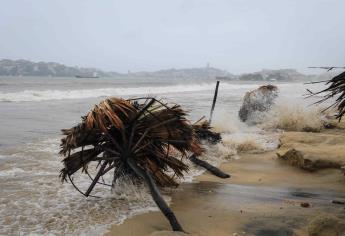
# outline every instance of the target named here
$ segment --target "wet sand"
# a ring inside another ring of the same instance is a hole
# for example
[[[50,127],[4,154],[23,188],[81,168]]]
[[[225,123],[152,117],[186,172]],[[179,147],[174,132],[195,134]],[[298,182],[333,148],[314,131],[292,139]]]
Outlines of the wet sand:
[[[345,146],[345,131],[341,129],[335,130],[326,130],[319,133],[293,132],[285,132],[281,137],[281,147],[277,150],[260,153],[239,153],[240,159],[233,159],[221,165],[221,169],[233,176],[229,179],[220,179],[207,173],[197,177],[193,183],[185,183],[171,193],[172,200],[171,206],[185,230],[192,235],[215,235],[219,236],[232,235],[256,235],[260,236],[281,235],[308,235],[308,223],[317,216],[328,214],[337,217],[345,222],[345,206],[331,203],[335,199],[345,201],[345,182],[344,175],[337,169],[326,169],[311,173],[288,165],[278,160],[276,153],[284,153],[292,147],[302,151],[309,158],[325,158],[342,162]],[[127,220],[122,225],[114,225],[108,235],[148,235],[156,231],[170,230],[170,226],[160,211],[139,215]],[[300,203],[308,203],[310,207],[302,207]]]

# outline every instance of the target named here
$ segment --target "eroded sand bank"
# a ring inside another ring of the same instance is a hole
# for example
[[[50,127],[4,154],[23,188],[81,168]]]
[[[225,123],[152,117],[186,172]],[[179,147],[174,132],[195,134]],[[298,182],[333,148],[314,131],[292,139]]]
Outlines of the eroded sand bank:
[[[283,162],[278,160],[276,153],[283,153],[292,148],[302,151],[309,158],[322,158],[343,162],[345,153],[345,130],[341,129],[325,130],[319,133],[295,132],[284,132],[281,137],[281,145],[279,149],[262,153],[239,153],[240,159],[231,160],[221,165],[221,169],[233,175],[230,179],[220,179],[206,173],[196,178],[193,183],[185,183],[171,193],[172,200],[171,206],[186,231],[192,235],[257,235],[261,236],[280,235],[307,235],[313,232],[310,223],[316,217],[332,216],[337,217],[338,223],[315,230],[322,235],[329,235],[341,232],[345,221],[345,205],[331,203],[335,199],[345,202],[345,181],[344,176],[339,169],[326,169],[314,172],[310,172],[290,166]],[[170,230],[170,226],[162,213],[157,211],[139,215],[127,220],[122,225],[114,225],[108,235],[149,235],[156,231]]]

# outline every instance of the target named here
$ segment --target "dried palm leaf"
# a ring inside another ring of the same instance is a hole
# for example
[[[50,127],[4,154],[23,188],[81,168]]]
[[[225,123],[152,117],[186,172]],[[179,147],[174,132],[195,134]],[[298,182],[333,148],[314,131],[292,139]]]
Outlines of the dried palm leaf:
[[[193,125],[194,130],[199,140],[205,140],[213,144],[215,144],[221,141],[221,137],[220,133],[212,131],[212,128],[207,120],[203,117],[196,122]]]
[[[312,83],[318,83],[325,82],[328,87],[318,92],[313,92],[309,90],[307,91],[309,92],[308,97],[318,95],[325,93],[325,95],[321,95],[324,97],[315,103],[315,104],[319,104],[324,102],[335,97],[335,102],[325,109],[323,110],[325,111],[331,108],[336,107],[338,111],[337,115],[336,113],[336,118],[340,121],[343,116],[344,116],[345,112],[345,72],[343,72],[338,75],[327,81],[315,82]]]

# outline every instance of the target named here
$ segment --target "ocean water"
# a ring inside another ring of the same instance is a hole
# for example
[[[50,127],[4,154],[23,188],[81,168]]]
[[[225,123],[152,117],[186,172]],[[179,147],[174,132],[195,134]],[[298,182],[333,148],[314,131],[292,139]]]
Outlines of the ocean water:
[[[60,130],[74,125],[97,103],[108,96],[117,96],[127,98],[149,95],[179,104],[188,111],[191,120],[197,120],[202,116],[209,116],[216,80],[186,80],[179,79],[169,80],[156,78],[126,79],[116,78],[98,79],[10,77],[12,78],[0,78],[0,220],[0,235],[99,235],[106,231],[112,223],[120,223],[127,218],[139,213],[157,209],[150,196],[146,187],[137,188],[128,180],[123,180],[123,184],[117,188],[120,194],[112,194],[107,186],[97,186],[93,193],[103,198],[85,198],[68,183],[62,184],[58,178],[62,163],[62,157],[58,155],[59,150]],[[244,94],[263,84],[258,82],[242,83],[221,81],[213,124],[217,130],[223,132],[223,143],[212,147],[207,147],[207,151],[203,158],[216,165],[232,158],[237,158],[238,147],[247,143],[255,146],[256,151],[276,148],[280,131],[275,129],[264,129],[259,126],[249,126],[239,121],[237,116]],[[306,91],[307,86],[301,83],[276,83],[280,90],[280,99],[282,104],[294,104],[305,107],[314,100],[305,100],[302,96]],[[84,191],[91,182],[86,176],[79,176],[75,180]],[[192,165],[191,171],[183,181],[191,181],[194,176],[200,174],[204,171]],[[307,85],[316,91],[321,85]],[[168,202],[170,189],[164,190]]]

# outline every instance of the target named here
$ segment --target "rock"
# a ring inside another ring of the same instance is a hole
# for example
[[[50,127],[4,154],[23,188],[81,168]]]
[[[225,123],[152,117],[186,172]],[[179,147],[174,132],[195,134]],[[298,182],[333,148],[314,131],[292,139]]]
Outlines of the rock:
[[[156,231],[152,233],[151,232],[150,236],[188,236],[190,235],[183,232],[173,231]]]
[[[288,163],[289,165],[301,168],[305,166],[304,160],[303,153],[299,151],[294,149],[289,149],[285,154],[281,155],[278,152],[277,155],[279,159],[284,161]]]
[[[281,155],[277,152],[278,159],[282,160],[292,166],[300,168],[304,170],[310,171],[314,171],[322,169],[333,168],[338,169],[340,168],[340,164],[336,162],[322,159],[312,160],[305,158],[304,159],[304,154],[302,152],[295,149],[289,149],[285,154]]]
[[[311,206],[310,203],[306,202],[302,202],[300,205],[301,207],[308,208]]]
[[[239,115],[240,119],[244,122],[251,118],[253,118],[253,114],[256,112],[264,112],[269,111],[275,99],[278,95],[278,89],[276,86],[272,85],[264,85],[255,90],[246,93],[243,100],[243,103],[239,111]]]
[[[309,236],[340,236],[345,235],[345,221],[334,216],[330,215],[321,215],[316,217],[309,223],[308,228],[308,232]]]

